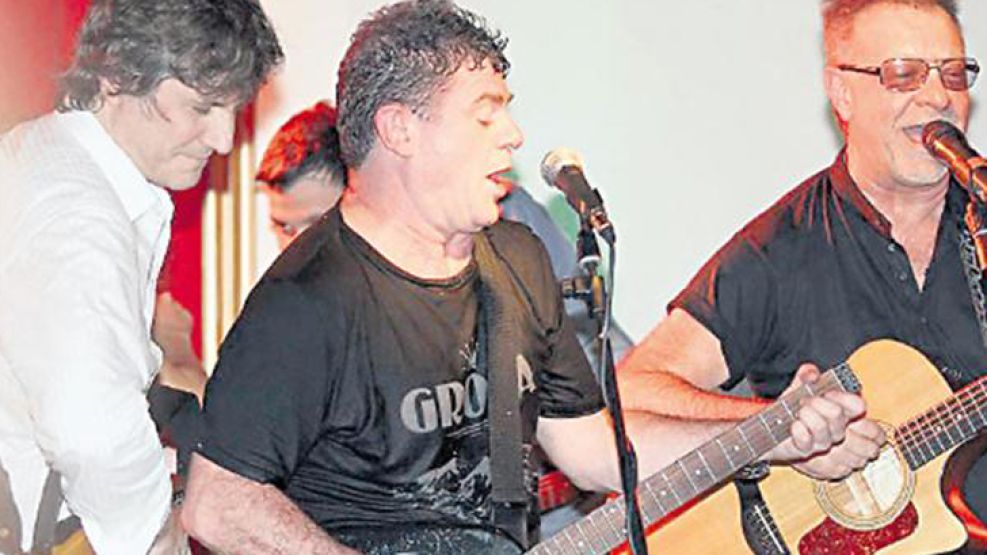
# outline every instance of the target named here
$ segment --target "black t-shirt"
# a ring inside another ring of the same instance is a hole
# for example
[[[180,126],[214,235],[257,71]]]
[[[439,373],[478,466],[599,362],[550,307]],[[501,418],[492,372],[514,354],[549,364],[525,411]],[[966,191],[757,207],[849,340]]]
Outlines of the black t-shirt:
[[[490,492],[486,368],[477,368],[478,272],[474,264],[450,280],[425,280],[409,275],[389,262],[344,224],[338,210],[333,210],[292,244],[258,284],[222,347],[217,368],[208,386],[204,411],[206,431],[198,452],[221,466],[253,480],[276,485],[316,522],[331,532],[353,527],[416,523],[486,526],[488,522]],[[603,407],[599,389],[565,317],[555,281],[543,247],[526,227],[500,222],[485,231],[498,254],[525,287],[530,299],[529,318],[533,331],[521,351],[526,362],[518,369],[527,444],[532,441],[537,417],[571,417],[595,413]]]
[[[904,250],[892,237],[890,223],[865,198],[847,171],[843,152],[833,165],[799,185],[735,235],[704,267],[668,308],[683,308],[719,338],[730,372],[727,388],[746,376],[756,394],[773,398],[783,391],[801,363],[812,362],[825,369],[845,360],[857,347],[878,338],[892,338],[918,348],[938,367],[955,390],[987,370],[987,354],[981,337],[959,253],[959,229],[965,204],[965,193],[952,183],[941,220],[935,250],[920,291]],[[987,463],[979,461],[966,483],[968,495],[972,485],[981,490],[967,497],[980,515],[987,515]]]

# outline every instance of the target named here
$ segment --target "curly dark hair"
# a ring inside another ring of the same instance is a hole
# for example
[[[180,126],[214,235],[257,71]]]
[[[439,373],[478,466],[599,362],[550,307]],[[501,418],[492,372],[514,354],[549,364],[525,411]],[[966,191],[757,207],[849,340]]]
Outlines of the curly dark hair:
[[[360,24],[353,36],[339,68],[336,92],[339,115],[338,126],[343,160],[349,168],[359,168],[376,141],[374,117],[379,107],[393,103],[405,104],[419,114],[424,113],[433,94],[466,62],[472,70],[488,62],[496,72],[505,75],[511,66],[503,53],[508,40],[487,27],[484,19],[446,0],[410,0],[381,8]]]
[[[98,110],[101,104],[100,82],[105,79],[114,94],[145,96],[166,78],[175,78],[210,99],[244,102],[252,98],[271,72],[283,59],[283,52],[271,25],[256,0],[94,0],[81,29],[72,67],[62,76],[60,110]]]
[[[339,154],[339,139],[336,127],[336,110],[328,102],[320,101],[313,106],[294,115],[280,128],[271,140],[264,154],[255,178],[281,190],[289,190],[298,178],[315,173],[328,172],[331,179],[336,182],[346,184],[346,169]]]

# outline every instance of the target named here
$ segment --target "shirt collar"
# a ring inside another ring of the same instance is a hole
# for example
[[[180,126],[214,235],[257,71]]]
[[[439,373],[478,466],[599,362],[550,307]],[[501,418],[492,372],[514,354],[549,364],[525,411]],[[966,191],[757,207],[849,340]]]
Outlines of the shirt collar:
[[[85,151],[89,154],[103,172],[123,206],[128,218],[134,221],[149,210],[156,206],[162,206],[166,212],[170,213],[171,203],[169,195],[161,188],[147,181],[135,164],[107,132],[91,111],[72,111],[56,114]]]
[[[886,236],[891,238],[891,224],[865,196],[851,177],[848,171],[846,149],[840,151],[831,167],[829,173],[830,180],[835,191],[838,196],[853,206],[866,222]]]
[[[864,195],[848,172],[846,151],[845,147],[838,155],[829,170],[829,178],[834,190],[839,197],[851,204],[867,223],[887,237],[891,238],[891,223]],[[966,194],[960,186],[951,178],[947,194],[944,214],[962,217],[967,200]]]

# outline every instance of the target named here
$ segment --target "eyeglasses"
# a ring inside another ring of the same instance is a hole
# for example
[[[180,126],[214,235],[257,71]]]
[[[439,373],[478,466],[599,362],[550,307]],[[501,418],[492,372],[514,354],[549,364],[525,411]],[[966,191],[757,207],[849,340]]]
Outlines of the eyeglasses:
[[[937,69],[942,83],[945,88],[952,91],[963,91],[972,87],[980,70],[978,62],[972,58],[952,58],[933,61],[911,58],[894,58],[883,61],[879,67],[863,67],[843,64],[836,66],[839,70],[861,73],[878,76],[882,85],[889,90],[900,92],[908,92],[917,90],[925,84],[932,69]]]

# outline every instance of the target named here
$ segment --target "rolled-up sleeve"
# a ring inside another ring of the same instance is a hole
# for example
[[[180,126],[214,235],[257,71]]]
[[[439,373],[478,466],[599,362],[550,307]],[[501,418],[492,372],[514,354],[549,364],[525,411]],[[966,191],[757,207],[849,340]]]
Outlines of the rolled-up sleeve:
[[[162,451],[143,392],[157,368],[143,306],[147,276],[142,275],[131,221],[111,210],[77,210],[34,223],[35,233],[7,260],[0,300],[0,350],[27,406],[37,443],[47,463],[62,476],[62,490],[71,511],[79,517],[91,544],[99,554],[145,554],[167,516],[171,489]]]

